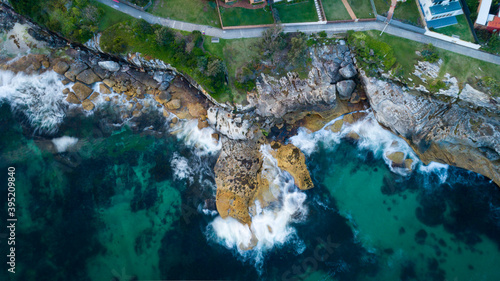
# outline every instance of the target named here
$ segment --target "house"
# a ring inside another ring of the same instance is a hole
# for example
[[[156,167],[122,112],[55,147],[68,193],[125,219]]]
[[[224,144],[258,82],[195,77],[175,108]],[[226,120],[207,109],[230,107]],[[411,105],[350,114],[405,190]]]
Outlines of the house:
[[[251,3],[249,4],[256,4],[265,2],[265,0],[247,0]],[[237,0],[223,0],[226,2],[224,3],[233,2]]]
[[[492,6],[492,0],[482,0],[478,8],[478,16],[476,21],[474,25],[475,27],[476,28],[489,30],[487,31],[491,32],[499,32],[500,30],[500,11],[497,15],[493,14],[490,14],[491,4]]]
[[[463,14],[462,7],[459,0],[419,0],[426,23],[428,28],[441,28],[447,26],[453,25],[458,23],[458,22],[455,16]]]

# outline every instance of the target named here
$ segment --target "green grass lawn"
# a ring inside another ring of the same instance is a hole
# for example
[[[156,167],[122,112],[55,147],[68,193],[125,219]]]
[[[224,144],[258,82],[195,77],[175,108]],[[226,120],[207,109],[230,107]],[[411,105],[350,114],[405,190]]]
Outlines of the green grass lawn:
[[[217,7],[215,2],[210,2],[207,0],[156,0],[152,6],[146,11],[158,16],[188,22],[212,26],[216,27],[220,27],[220,23],[217,11]]]
[[[274,4],[274,8],[278,10],[281,22],[283,23],[304,22],[318,22],[318,17],[315,5],[313,0],[309,0],[302,2],[289,4],[285,1]]]
[[[251,25],[270,24],[275,23],[271,12],[269,8],[251,9],[246,9],[238,7],[228,8],[220,7],[220,10],[223,23],[224,26],[232,26]]]
[[[370,0],[347,0],[353,11],[357,17],[358,18],[374,18],[375,16],[371,5]]]
[[[343,20],[347,20],[351,19],[351,18],[341,0],[322,0],[323,8],[325,12],[326,17],[328,21]]]
[[[374,0],[374,2],[377,12],[377,14],[382,15],[386,15],[390,7],[391,3],[391,1],[389,0]]]
[[[418,9],[416,0],[408,0],[405,2],[398,2],[394,13],[393,18],[401,21],[407,23],[417,26],[422,26],[420,14]]]
[[[447,72],[459,81],[461,88],[466,82],[474,86],[475,77],[491,77],[497,81],[500,81],[500,66],[495,64],[486,62],[458,54],[442,49],[437,48],[438,55],[443,61],[438,78],[442,79]],[[424,48],[424,44],[390,35],[384,33],[381,37],[379,31],[367,31],[366,34],[388,44],[393,48],[397,63],[401,66],[405,74],[405,82],[409,82],[409,77],[415,80],[419,80],[412,73],[417,60],[423,60],[414,52],[420,51]]]
[[[232,97],[233,101],[240,103],[246,100],[246,92],[233,86],[236,76],[237,70],[246,65],[250,61],[258,55],[253,45],[261,39],[259,38],[250,38],[227,40],[221,38],[219,43],[211,43],[210,38],[206,35],[203,46],[205,50],[219,57],[223,58],[227,68],[229,81],[229,85],[231,89]]]
[[[466,19],[464,15],[458,15],[460,16],[456,16],[458,23],[458,24],[437,29],[433,30],[439,33],[444,34],[449,36],[456,35],[460,36],[460,39],[471,42],[474,42],[474,39]]]
[[[99,29],[99,31],[103,31],[116,23],[132,19],[132,17],[127,14],[123,13],[103,4],[96,1],[92,1],[92,4],[96,6],[104,12],[98,25]]]

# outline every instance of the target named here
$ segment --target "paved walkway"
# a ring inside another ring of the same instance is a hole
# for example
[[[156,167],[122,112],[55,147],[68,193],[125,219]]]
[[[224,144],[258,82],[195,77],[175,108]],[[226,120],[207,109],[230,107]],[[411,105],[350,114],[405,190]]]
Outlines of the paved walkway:
[[[266,28],[258,28],[223,30],[219,28],[183,22],[169,19],[161,18],[125,5],[116,3],[111,0],[96,0],[132,16],[136,18],[142,18],[151,23],[157,23],[169,27],[181,30],[188,31],[198,30],[209,36],[218,37],[224,39],[251,38],[260,37],[262,33]],[[385,30],[386,33],[399,37],[427,44],[430,43],[439,48],[447,50],[470,57],[500,65],[500,56],[494,55],[438,39],[390,25]],[[284,26],[284,32],[295,32],[298,30],[307,33],[313,33],[324,31],[331,33],[343,33],[349,30],[359,31],[376,30],[382,31],[386,27],[384,23],[377,21],[362,22],[333,23],[323,24],[297,24]]]
[[[391,4],[390,8],[388,12],[387,21],[390,21],[392,19],[396,5],[397,5],[397,0],[392,0],[391,3]]]
[[[350,5],[347,1],[348,0],[342,0],[343,5],[344,5],[348,12],[352,20],[353,18],[353,20],[357,19],[357,18]]]

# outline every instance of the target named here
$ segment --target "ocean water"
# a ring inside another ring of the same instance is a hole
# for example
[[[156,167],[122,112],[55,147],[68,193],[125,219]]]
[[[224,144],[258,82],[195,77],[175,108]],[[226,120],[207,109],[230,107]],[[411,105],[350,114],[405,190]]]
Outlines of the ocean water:
[[[0,181],[6,187],[8,167],[16,167],[16,274],[8,273],[4,264],[0,280],[316,280],[500,280],[500,193],[498,187],[482,176],[458,168],[435,163],[425,166],[403,141],[377,125],[370,112],[367,118],[353,125],[345,125],[339,134],[324,129],[312,134],[303,128],[288,139],[305,153],[315,188],[304,192],[296,189],[289,174],[278,169],[266,146],[261,148],[274,194],[280,198],[280,204],[255,210],[256,223],[253,230],[259,238],[259,243],[253,250],[243,251],[237,246],[248,239],[248,230],[235,221],[221,219],[213,209],[216,190],[213,171],[221,145],[210,137],[213,132],[209,127],[199,131],[195,121],[181,122],[171,129],[159,110],[152,109],[140,118],[123,122],[119,114],[120,106],[101,102],[93,114],[86,114],[64,102],[59,93],[64,86],[48,72],[44,78],[19,76],[3,72],[1,76],[0,115]],[[412,171],[392,167],[386,155],[397,150],[413,160]],[[7,218],[7,190],[2,188],[0,194],[3,218]],[[6,231],[0,231],[0,251],[7,254]],[[360,136],[359,141],[347,138],[352,131]]]

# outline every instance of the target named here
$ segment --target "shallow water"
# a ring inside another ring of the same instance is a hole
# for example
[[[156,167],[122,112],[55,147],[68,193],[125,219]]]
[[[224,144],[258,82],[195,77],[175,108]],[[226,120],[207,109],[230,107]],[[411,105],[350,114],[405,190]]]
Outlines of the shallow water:
[[[1,280],[97,280],[223,279],[232,280],[500,280],[500,193],[497,187],[482,176],[460,169],[437,164],[424,166],[403,141],[376,125],[370,117],[337,133],[322,130],[313,134],[302,128],[290,141],[304,151],[315,188],[296,194],[288,174],[271,168],[268,177],[275,177],[276,191],[293,201],[281,209],[282,219],[277,219],[264,210],[258,210],[265,225],[272,221],[276,236],[267,236],[265,227],[259,229],[265,243],[251,251],[242,251],[228,242],[226,229],[222,234],[216,225],[222,220],[213,211],[204,209],[205,200],[215,198],[214,166],[221,146],[211,139],[211,129],[198,130],[194,122],[182,122],[169,131],[160,113],[152,111],[136,122],[122,124],[115,108],[100,106],[93,115],[84,115],[65,104],[38,93],[34,101],[27,88],[20,92],[10,89],[16,100],[3,99],[0,108],[0,170],[6,171],[10,165],[16,168],[16,198],[18,215],[15,276],[7,276],[6,270],[0,273]],[[398,149],[414,160],[412,172],[390,166],[386,154]],[[355,141],[344,138],[351,131],[358,132],[361,140]],[[35,106],[45,100],[51,101],[52,106]],[[54,112],[58,112],[57,119],[43,119]],[[7,182],[7,173],[0,173],[0,182]],[[1,235],[2,254],[8,252]],[[1,189],[0,198],[6,198],[6,189]],[[56,80],[50,88],[39,86],[44,91],[58,85]],[[15,87],[4,81],[4,87]],[[266,164],[272,167],[272,158]],[[6,210],[5,199],[1,209]]]

